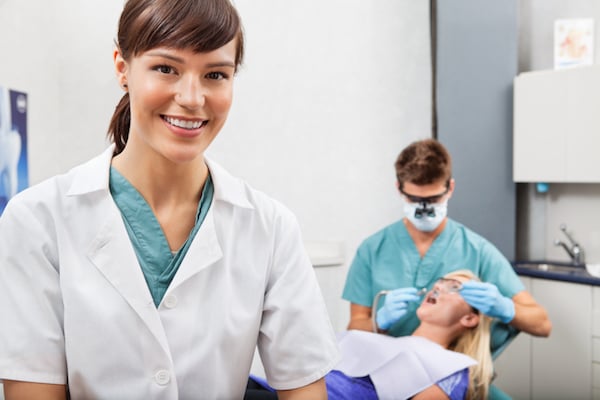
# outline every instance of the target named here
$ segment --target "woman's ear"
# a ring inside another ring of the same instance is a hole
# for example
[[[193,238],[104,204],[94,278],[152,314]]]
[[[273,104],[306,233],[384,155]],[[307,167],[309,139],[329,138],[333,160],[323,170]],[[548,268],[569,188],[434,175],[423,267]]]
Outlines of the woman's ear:
[[[113,57],[116,75],[120,86],[125,90],[127,90],[127,76],[128,64],[126,60],[122,56],[119,49],[115,49],[113,53]]]
[[[462,317],[460,320],[461,325],[462,325],[467,328],[473,328],[477,326],[479,324],[480,318],[479,314],[478,314],[474,312],[470,312]]]

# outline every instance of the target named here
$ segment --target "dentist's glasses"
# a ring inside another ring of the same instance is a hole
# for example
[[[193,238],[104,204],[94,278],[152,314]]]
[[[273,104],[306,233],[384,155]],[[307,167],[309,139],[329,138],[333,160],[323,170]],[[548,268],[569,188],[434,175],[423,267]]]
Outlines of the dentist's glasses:
[[[441,193],[432,196],[424,197],[413,195],[407,193],[401,188],[399,188],[400,193],[411,203],[418,204],[415,209],[414,216],[416,219],[420,219],[426,216],[433,218],[436,216],[435,209],[431,204],[436,204],[443,200],[450,188],[449,182],[448,182],[445,190]]]
[[[440,202],[448,192],[450,188],[449,182],[448,182],[444,191],[438,194],[430,196],[424,197],[413,195],[407,193],[401,188],[399,188],[400,193],[405,196],[408,201],[414,203],[428,203],[426,204],[436,203]]]

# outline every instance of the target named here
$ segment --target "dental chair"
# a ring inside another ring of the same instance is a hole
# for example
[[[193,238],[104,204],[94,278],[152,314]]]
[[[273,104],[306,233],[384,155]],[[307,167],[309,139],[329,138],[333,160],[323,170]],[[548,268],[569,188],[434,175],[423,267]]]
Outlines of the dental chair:
[[[492,322],[491,329],[491,353],[494,361],[508,346],[515,338],[520,332],[520,331],[513,327],[496,320]]]
[[[520,332],[520,331],[511,326],[494,320],[491,327],[491,347],[492,359],[496,360],[499,355],[504,351]],[[488,398],[491,400],[509,400],[512,398],[501,390],[501,389],[494,385],[492,380]]]

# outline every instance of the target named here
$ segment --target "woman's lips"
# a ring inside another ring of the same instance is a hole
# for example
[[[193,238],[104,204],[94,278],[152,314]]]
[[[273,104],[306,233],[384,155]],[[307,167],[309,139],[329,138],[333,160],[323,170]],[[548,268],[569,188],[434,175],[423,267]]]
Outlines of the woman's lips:
[[[198,129],[205,125],[209,120],[197,119],[188,119],[166,116],[162,115],[162,119],[171,125],[178,128],[191,130]]]
[[[162,115],[161,117],[165,124],[175,135],[186,138],[192,138],[197,136],[201,134],[207,125],[210,120],[200,119],[187,119],[168,116]]]

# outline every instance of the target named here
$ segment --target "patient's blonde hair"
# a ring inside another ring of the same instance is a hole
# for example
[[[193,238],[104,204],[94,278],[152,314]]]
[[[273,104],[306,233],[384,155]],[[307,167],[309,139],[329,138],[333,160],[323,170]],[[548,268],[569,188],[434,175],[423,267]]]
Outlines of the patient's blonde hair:
[[[485,399],[488,397],[489,387],[493,374],[493,363],[490,348],[490,334],[491,318],[479,312],[479,323],[476,327],[466,330],[448,349],[463,353],[478,361],[479,363],[469,368],[469,385],[467,393],[467,399]],[[471,270],[459,270],[449,273],[444,277],[449,278],[458,276],[478,281],[481,281]]]

